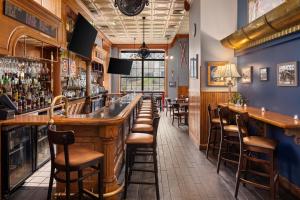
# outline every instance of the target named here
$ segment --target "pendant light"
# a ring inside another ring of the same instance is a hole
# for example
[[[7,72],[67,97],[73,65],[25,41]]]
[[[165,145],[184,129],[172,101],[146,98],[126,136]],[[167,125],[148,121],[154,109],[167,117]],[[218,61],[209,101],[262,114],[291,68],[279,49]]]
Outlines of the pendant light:
[[[145,42],[145,19],[147,18],[143,17],[143,41],[142,45],[139,50],[138,52],[138,56],[143,59],[147,59],[145,58],[149,57],[150,53],[149,49]]]
[[[149,0],[115,0],[115,7],[118,7],[121,12],[122,13],[127,16],[135,16],[141,13],[144,9],[147,4],[148,7],[149,3]]]

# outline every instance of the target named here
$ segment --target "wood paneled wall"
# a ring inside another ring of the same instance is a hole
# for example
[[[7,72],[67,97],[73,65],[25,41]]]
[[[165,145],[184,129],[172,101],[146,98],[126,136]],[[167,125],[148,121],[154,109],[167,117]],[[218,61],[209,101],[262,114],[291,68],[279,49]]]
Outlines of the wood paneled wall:
[[[201,112],[200,120],[201,118],[200,123],[200,148],[202,149],[206,149],[208,134],[208,113],[207,108],[209,104],[217,106],[215,105],[218,105],[220,103],[228,102],[229,97],[229,93],[227,92],[201,92],[201,97],[200,99],[201,103],[200,114]]]
[[[200,91],[191,91],[190,89],[189,94],[189,103],[190,101],[189,108],[189,134],[191,138],[194,142],[200,148],[200,107]]]

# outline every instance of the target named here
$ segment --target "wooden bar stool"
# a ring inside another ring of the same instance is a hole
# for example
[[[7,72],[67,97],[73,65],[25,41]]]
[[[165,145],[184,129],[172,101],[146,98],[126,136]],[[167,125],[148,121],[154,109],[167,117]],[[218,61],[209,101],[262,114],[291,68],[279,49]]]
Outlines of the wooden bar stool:
[[[270,196],[272,200],[275,199],[279,181],[278,179],[277,158],[276,154],[277,146],[277,142],[271,139],[259,136],[249,136],[248,132],[242,131],[246,129],[246,125],[249,117],[247,112],[246,114],[237,115],[236,118],[238,129],[240,145],[240,154],[238,170],[236,176],[236,180],[235,197],[237,197],[240,183],[241,182],[245,184],[250,184],[256,187],[270,191]],[[258,181],[252,180],[246,175],[250,174],[266,178],[269,180],[269,184],[267,185],[259,183]],[[258,171],[251,168],[247,163],[248,161],[253,163],[256,166],[260,165],[266,168],[265,170],[266,172]]]
[[[222,160],[224,160],[226,165],[227,162],[232,163],[238,165],[238,162],[239,154],[231,150],[232,149],[229,148],[234,146],[238,148],[239,146],[239,142],[238,129],[237,125],[234,125],[230,124],[230,111],[228,107],[219,107],[218,110],[219,119],[221,131],[221,138],[219,148],[218,158],[217,167],[217,173],[219,173],[220,165]],[[227,122],[226,124],[223,122]]]
[[[49,184],[48,193],[47,199],[50,200],[51,198],[53,183],[54,178],[57,182],[66,183],[66,199],[69,200],[70,198],[70,184],[74,182],[78,182],[78,199],[82,199],[84,193],[91,195],[83,190],[83,179],[87,178],[93,175],[98,174],[98,198],[93,197],[96,199],[103,200],[103,192],[104,182],[103,184],[104,170],[103,161],[104,155],[101,153],[87,149],[81,148],[77,146],[72,146],[75,142],[74,131],[58,131],[54,130],[52,126],[49,126],[48,131],[48,137],[50,149],[51,157],[51,172]],[[54,145],[63,147],[63,152],[59,153],[55,155]],[[89,168],[95,169],[93,170],[95,171],[83,176],[83,170]],[[72,180],[70,176],[71,172],[77,172],[78,177],[73,179]]]
[[[156,115],[153,121],[153,130],[151,134],[145,133],[131,133],[126,140],[126,154],[125,175],[125,179],[124,198],[125,200],[127,195],[127,191],[129,184],[140,184],[155,185],[156,189],[156,199],[159,200],[160,198],[159,190],[158,175],[157,151],[156,146],[157,148],[157,133],[160,117]],[[155,183],[150,182],[140,181],[131,181],[131,176],[133,171],[143,172],[147,172],[154,173],[155,177]],[[138,169],[133,167],[136,164],[154,164],[154,170]],[[135,156],[152,156],[154,160],[150,161],[136,161]]]
[[[211,141],[213,133],[214,133],[213,146],[213,154],[215,150],[216,148],[217,150],[216,144],[216,140],[218,133],[220,133],[221,128],[220,127],[220,119],[218,116],[217,112],[218,112],[217,108],[213,109],[212,108],[210,104],[208,106],[208,121],[209,129],[208,140],[206,152],[206,158],[208,158],[209,151],[211,147]],[[225,124],[226,126],[227,122],[226,119],[224,119],[223,124]]]

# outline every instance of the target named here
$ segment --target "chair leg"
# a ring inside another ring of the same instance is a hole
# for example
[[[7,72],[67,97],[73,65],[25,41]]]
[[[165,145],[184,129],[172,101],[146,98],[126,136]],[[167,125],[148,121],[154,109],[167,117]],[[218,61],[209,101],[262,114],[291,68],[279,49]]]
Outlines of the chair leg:
[[[126,199],[127,195],[128,181],[129,181],[128,178],[128,168],[130,163],[129,162],[130,153],[129,152],[129,148],[127,145],[126,154],[125,171],[125,183],[124,190],[124,194],[123,198]]]
[[[178,128],[180,126],[181,120],[181,116],[178,116]]]
[[[51,166],[50,178],[48,192],[47,200],[51,200],[52,190],[53,186],[54,174],[54,167]]]
[[[79,170],[78,173],[78,199],[81,200],[83,196],[82,197],[83,193],[83,183],[82,176],[83,178],[82,170]]]
[[[212,130],[212,128],[210,124],[209,127],[209,131],[208,140],[206,152],[206,158],[208,158],[209,151],[211,138]]]
[[[154,149],[153,151],[154,167],[155,175],[155,179],[156,195],[156,199],[158,200],[160,199],[159,188],[158,172],[157,159],[157,155],[156,148],[152,148]]]
[[[174,121],[175,117],[173,113],[172,126],[174,123]]]
[[[68,171],[66,171],[66,200],[70,200],[70,172]]]
[[[215,153],[216,143],[217,135],[218,131],[219,130],[215,128],[214,130],[214,134],[213,147],[213,155]]]
[[[104,161],[102,157],[100,161],[99,162],[98,170],[99,168],[98,177],[98,192],[99,198],[97,199],[102,200],[104,199],[103,195],[104,193],[103,189],[104,191]]]

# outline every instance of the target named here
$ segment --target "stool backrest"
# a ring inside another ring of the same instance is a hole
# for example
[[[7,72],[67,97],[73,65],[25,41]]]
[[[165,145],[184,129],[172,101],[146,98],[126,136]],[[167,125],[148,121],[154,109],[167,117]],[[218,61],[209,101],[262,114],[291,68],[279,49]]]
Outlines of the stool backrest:
[[[208,106],[208,115],[210,125],[212,122],[212,118],[217,116],[217,108],[214,108],[214,110],[210,104]]]
[[[48,129],[48,138],[50,150],[51,158],[52,165],[53,164],[56,157],[54,148],[55,145],[59,145],[63,146],[65,162],[66,166],[69,166],[69,150],[68,146],[75,143],[75,140],[74,131],[56,131],[54,127],[55,126],[49,126]]]
[[[248,136],[249,120],[249,114],[247,113],[243,113],[241,114],[237,114],[236,117],[236,123],[238,127],[238,131],[240,139],[241,139],[241,141],[244,136]]]
[[[230,120],[230,111],[228,107],[218,107],[218,114],[219,116],[221,129],[223,130],[224,126],[224,123],[222,122],[227,121],[229,124]]]

